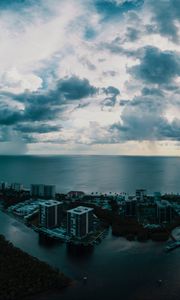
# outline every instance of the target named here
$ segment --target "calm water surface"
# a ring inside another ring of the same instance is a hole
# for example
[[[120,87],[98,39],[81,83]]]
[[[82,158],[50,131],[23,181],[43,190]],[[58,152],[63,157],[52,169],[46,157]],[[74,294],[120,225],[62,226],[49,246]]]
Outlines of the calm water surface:
[[[29,187],[31,183],[37,183],[56,184],[58,192],[67,192],[71,190],[82,190],[86,192],[125,192],[134,193],[136,188],[146,188],[151,194],[155,191],[168,192],[180,192],[180,186],[179,182],[180,174],[180,158],[172,157],[139,157],[105,156],[14,156],[0,156],[0,180],[3,180],[11,182],[22,182],[25,186]]]

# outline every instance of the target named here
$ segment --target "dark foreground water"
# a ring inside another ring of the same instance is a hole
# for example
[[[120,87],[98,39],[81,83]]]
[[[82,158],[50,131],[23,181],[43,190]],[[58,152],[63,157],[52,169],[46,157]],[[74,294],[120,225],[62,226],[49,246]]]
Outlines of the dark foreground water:
[[[67,192],[71,190],[82,190],[86,192],[125,192],[134,193],[136,188],[146,188],[151,194],[155,191],[168,192],[180,192],[180,186],[179,182],[180,174],[180,158],[172,157],[140,157],[106,156],[14,156],[0,156],[0,181],[3,180],[10,182],[22,182],[25,186],[29,187],[31,183],[37,183],[56,184],[58,192]]]
[[[178,300],[180,293],[180,253],[179,249],[169,253],[164,253],[164,244],[160,243],[154,243],[150,241],[145,243],[129,242],[122,238],[113,237],[110,232],[101,244],[88,251],[76,251],[71,248],[67,248],[67,244],[55,243],[50,243],[42,238],[36,233],[22,224],[1,212],[0,213],[0,233],[5,235],[6,238],[25,251],[54,266],[59,268],[65,273],[77,281],[73,287],[67,288],[59,294],[36,296],[32,299],[45,300],[87,300],[92,300],[109,299],[114,300],[118,299],[137,300],[148,300],[152,299],[167,300]],[[87,284],[84,284],[82,280],[83,276],[88,276]],[[160,288],[157,283],[157,279],[162,279],[163,283]]]

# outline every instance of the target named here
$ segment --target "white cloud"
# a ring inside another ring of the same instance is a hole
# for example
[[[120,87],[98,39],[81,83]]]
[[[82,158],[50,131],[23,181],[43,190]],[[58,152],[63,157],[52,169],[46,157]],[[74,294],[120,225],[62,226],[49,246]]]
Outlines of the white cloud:
[[[31,91],[29,92],[37,91],[42,85],[42,79],[36,75],[32,73],[28,74],[22,74],[15,68],[13,68],[8,71],[4,72],[0,77],[0,88],[1,90],[13,93],[22,93],[26,90]]]
[[[93,1],[70,0],[66,1],[51,1],[47,0],[38,6],[27,8],[24,14],[18,11],[2,11],[0,22],[0,90],[16,94],[22,93],[27,90],[33,92],[53,89],[56,80],[68,76],[76,75],[81,78],[87,78],[92,86],[99,88],[106,88],[110,86],[118,88],[121,94],[117,97],[117,101],[113,107],[102,108],[102,101],[106,96],[100,93],[81,101],[66,105],[65,110],[53,121],[63,126],[62,132],[34,135],[42,142],[46,142],[47,147],[41,144],[29,144],[28,148],[30,152],[52,151],[49,141],[50,139],[58,154],[59,148],[58,143],[63,145],[64,152],[82,151],[99,152],[125,153],[129,154],[141,152],[148,153],[161,153],[163,147],[157,143],[158,147],[150,151],[147,143],[126,142],[115,149],[107,128],[113,124],[118,122],[124,112],[124,107],[119,105],[119,100],[130,100],[140,95],[145,84],[130,75],[128,69],[140,62],[141,49],[149,45],[163,50],[179,51],[179,45],[157,30],[148,35],[147,28],[156,26],[152,23],[153,11],[146,2],[141,9],[134,11],[128,11],[115,20],[111,19],[106,22],[102,22],[102,16],[98,13],[93,5]],[[174,91],[169,89],[164,94],[168,103],[164,114],[169,121],[173,121],[174,117],[179,118],[179,110],[177,102],[171,103],[171,99],[174,95]],[[167,148],[169,152],[175,153],[176,149],[173,143],[169,143]],[[132,28],[138,30],[134,40],[129,34]],[[126,4],[128,0],[111,0],[119,5]],[[105,44],[115,46],[114,50],[104,46]],[[12,107],[11,100],[8,96],[6,102]],[[96,143],[98,145],[91,145],[88,149],[84,145]],[[22,110],[24,104],[18,104]],[[87,30],[90,34],[87,38]],[[175,84],[179,84],[178,79]],[[56,141],[58,146],[54,146]],[[105,143],[105,139],[109,144]]]

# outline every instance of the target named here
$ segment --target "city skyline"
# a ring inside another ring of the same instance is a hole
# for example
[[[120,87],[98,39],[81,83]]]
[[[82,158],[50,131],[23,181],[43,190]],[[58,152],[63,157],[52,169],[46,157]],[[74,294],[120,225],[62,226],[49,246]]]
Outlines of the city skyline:
[[[179,139],[180,125],[179,78],[180,72],[179,37],[180,29],[179,20],[180,2],[176,0],[156,0],[76,0],[60,1],[9,0],[0,2],[0,36],[1,42],[0,59],[1,63],[0,80],[0,98],[0,154],[82,154],[139,155],[162,155],[179,156],[180,143]]]

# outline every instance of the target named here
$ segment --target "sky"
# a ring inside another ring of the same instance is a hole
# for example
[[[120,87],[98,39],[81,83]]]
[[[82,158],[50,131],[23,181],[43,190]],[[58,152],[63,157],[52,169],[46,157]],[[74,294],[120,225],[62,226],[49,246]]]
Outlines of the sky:
[[[180,0],[174,0],[34,0],[0,0],[0,154],[75,154],[130,155],[161,155],[180,156],[180,19]]]

